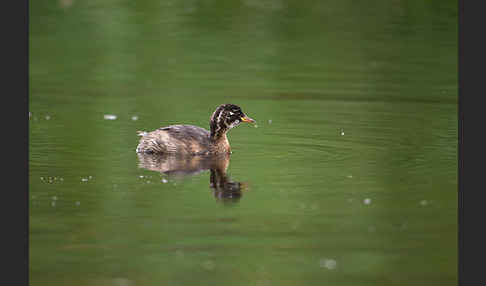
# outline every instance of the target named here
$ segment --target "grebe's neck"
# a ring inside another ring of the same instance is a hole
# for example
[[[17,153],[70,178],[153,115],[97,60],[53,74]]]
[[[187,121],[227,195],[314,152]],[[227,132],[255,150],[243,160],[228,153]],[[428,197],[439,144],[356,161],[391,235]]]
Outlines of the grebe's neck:
[[[212,153],[231,153],[231,150],[228,139],[227,140],[226,132],[222,132],[221,134],[217,134],[214,137],[212,133],[210,137],[210,138]]]

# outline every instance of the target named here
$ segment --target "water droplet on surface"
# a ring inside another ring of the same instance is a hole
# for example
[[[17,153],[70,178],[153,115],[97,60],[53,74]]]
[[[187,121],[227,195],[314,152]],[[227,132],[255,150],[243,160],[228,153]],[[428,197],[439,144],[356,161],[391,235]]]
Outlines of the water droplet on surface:
[[[184,255],[185,256],[183,251],[181,250],[176,250],[175,254],[177,259],[181,260],[184,259]]]
[[[214,262],[210,260],[207,260],[203,262],[202,265],[203,268],[210,271],[214,270],[215,266]]]
[[[52,207],[55,207],[56,206],[56,202],[54,201],[52,201],[51,204]]]
[[[400,226],[400,230],[403,231],[407,229],[408,227],[407,223],[402,223]]]
[[[169,64],[176,64],[177,62],[177,58],[170,57],[172,58],[168,58],[168,60],[167,60]]]
[[[271,286],[271,281],[266,279],[260,279],[256,281],[256,286]]]
[[[344,136],[344,131],[342,129],[340,134],[342,135],[340,136]]]
[[[46,115],[45,118],[46,120],[50,120],[52,118],[48,115]]]
[[[367,198],[363,200],[363,203],[367,205],[371,204],[372,200],[369,198]]]
[[[296,221],[291,224],[291,229],[295,231],[296,230],[301,226],[301,223],[298,221]]]
[[[269,122],[267,123],[272,124],[272,120],[271,119],[267,121]]]
[[[425,206],[429,203],[428,202],[427,200],[424,200],[420,201],[420,203],[421,206]]]
[[[138,116],[133,116],[130,118],[134,121],[138,120]]]
[[[105,114],[104,117],[105,120],[114,120],[118,117],[115,115],[109,114]]]
[[[167,181],[164,177],[161,181],[163,183],[167,183],[168,181],[168,179]]]
[[[336,268],[337,264],[336,260],[332,259],[322,258],[324,259],[320,259],[319,263],[320,267],[330,269],[328,270],[332,270]]]
[[[353,178],[353,176],[352,175],[348,175],[347,178]]]
[[[87,182],[89,180],[86,178],[81,178],[82,183],[83,182]]]
[[[126,278],[120,277],[112,279],[112,284],[110,285],[117,286],[130,286],[135,285],[132,281]]]
[[[77,206],[81,205],[80,204],[80,201],[76,201],[75,204]]]
[[[59,1],[59,6],[64,9],[67,9],[71,7],[74,1],[75,0],[59,0],[58,3]]]
[[[144,176],[142,175],[140,175],[139,178],[144,178]]]
[[[53,196],[52,199],[53,201],[54,199],[54,201],[58,199],[57,196]]]
[[[258,128],[258,125],[256,124],[254,124],[254,128]]]

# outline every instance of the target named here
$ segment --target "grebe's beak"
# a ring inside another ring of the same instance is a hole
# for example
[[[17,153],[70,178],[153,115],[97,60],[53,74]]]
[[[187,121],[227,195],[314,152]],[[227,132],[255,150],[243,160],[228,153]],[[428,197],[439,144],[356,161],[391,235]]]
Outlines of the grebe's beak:
[[[249,117],[245,115],[244,117],[241,117],[241,119],[243,122],[250,123],[255,123],[256,121]]]

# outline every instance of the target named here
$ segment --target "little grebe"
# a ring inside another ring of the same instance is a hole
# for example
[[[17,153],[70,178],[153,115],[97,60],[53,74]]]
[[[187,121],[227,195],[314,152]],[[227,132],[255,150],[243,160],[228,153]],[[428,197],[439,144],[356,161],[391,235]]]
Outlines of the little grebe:
[[[200,127],[189,125],[173,125],[157,129],[151,132],[137,132],[141,137],[136,150],[137,153],[148,153],[188,155],[203,155],[227,153],[231,153],[230,146],[226,134],[230,129],[238,126],[241,122],[254,123],[255,121],[244,114],[239,106],[232,104],[222,104],[215,110],[210,119],[210,131]]]

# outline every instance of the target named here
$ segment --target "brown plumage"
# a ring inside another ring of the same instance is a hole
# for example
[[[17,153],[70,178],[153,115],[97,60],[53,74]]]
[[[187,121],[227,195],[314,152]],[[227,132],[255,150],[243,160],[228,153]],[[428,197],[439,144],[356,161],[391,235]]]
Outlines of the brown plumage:
[[[215,110],[210,119],[210,131],[200,127],[189,125],[173,125],[157,129],[151,132],[139,132],[140,140],[136,150],[139,153],[147,153],[189,155],[204,155],[213,154],[230,153],[231,149],[226,134],[230,129],[236,127],[242,122],[254,123],[255,121],[247,116],[242,112],[241,108],[233,104],[222,104]]]

